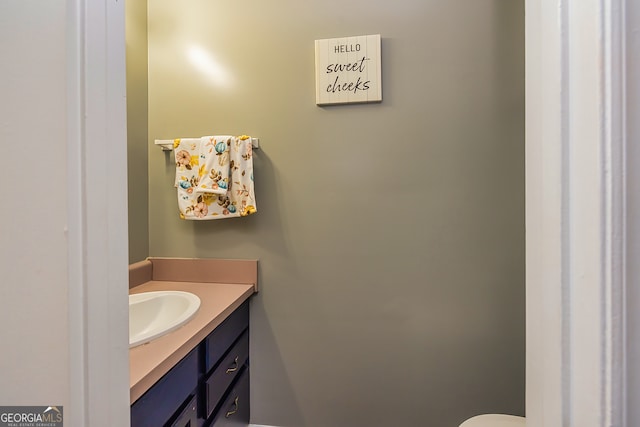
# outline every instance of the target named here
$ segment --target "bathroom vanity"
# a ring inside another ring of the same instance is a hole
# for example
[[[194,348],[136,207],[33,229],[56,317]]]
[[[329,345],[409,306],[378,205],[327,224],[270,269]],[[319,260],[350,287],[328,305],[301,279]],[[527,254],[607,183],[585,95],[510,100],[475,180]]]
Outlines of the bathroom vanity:
[[[202,299],[200,309],[193,319],[179,329],[143,345],[130,349],[131,427],[147,426],[151,427],[168,426],[182,427],[209,426],[217,427],[249,425],[249,297],[256,291],[257,273],[257,261],[231,260],[171,260],[167,271],[165,260],[151,258],[142,265],[134,264],[130,270],[131,294],[163,290],[176,290],[194,293]],[[153,271],[141,272],[139,267]],[[203,274],[192,274],[197,269]],[[170,270],[175,273],[166,274]]]

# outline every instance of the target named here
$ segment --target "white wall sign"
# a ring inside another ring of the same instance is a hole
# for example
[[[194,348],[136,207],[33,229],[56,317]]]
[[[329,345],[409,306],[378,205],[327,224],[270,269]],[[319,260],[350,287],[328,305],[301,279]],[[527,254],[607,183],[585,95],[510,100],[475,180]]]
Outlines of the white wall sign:
[[[381,65],[380,54],[381,48],[380,35],[367,35],[363,36],[315,40],[316,68],[316,105],[324,105],[350,103],[380,102],[382,98]]]

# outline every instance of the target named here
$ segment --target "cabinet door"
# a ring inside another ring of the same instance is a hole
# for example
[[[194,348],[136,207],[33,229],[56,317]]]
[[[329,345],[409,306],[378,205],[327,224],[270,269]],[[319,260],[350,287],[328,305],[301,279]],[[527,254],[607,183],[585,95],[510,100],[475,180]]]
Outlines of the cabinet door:
[[[198,384],[198,354],[197,347],[186,356],[131,406],[131,427],[154,427],[163,426],[172,419],[190,395],[194,394]]]
[[[248,426],[250,417],[249,402],[249,370],[245,368],[219,410],[211,426],[212,427],[233,427]]]
[[[197,417],[197,396],[194,395],[185,408],[178,416],[176,420],[170,423],[170,427],[196,427],[198,422]]]

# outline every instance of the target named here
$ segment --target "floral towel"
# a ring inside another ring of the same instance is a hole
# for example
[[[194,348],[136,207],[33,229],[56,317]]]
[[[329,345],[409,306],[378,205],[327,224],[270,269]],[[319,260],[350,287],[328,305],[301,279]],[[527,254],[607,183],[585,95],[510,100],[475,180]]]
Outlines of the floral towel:
[[[246,216],[256,212],[256,206],[253,179],[252,144],[250,137],[244,135],[239,137],[227,136],[208,136],[196,139],[188,138],[174,140],[174,149],[176,164],[176,174],[175,185],[177,189],[180,218],[192,220],[204,220]]]
[[[204,168],[204,175],[200,176],[200,180],[198,186],[197,191],[203,193],[225,194],[229,187],[230,150],[232,141],[236,138],[230,136],[207,136],[200,139],[200,162]]]

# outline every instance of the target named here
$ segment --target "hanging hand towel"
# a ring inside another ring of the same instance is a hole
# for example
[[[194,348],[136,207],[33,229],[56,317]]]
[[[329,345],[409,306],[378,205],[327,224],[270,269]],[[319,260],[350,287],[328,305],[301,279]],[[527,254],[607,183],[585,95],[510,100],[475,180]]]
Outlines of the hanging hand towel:
[[[253,166],[251,137],[244,136],[238,137],[225,136],[205,137],[198,139],[178,139],[173,142],[176,162],[176,177],[175,184],[178,194],[178,204],[181,218],[192,220],[204,220],[246,216],[257,212],[253,179]]]
[[[230,151],[231,143],[234,137],[230,136],[207,136],[200,139],[200,160],[204,169],[197,188],[198,192],[204,193],[225,194],[229,187],[229,181]]]

